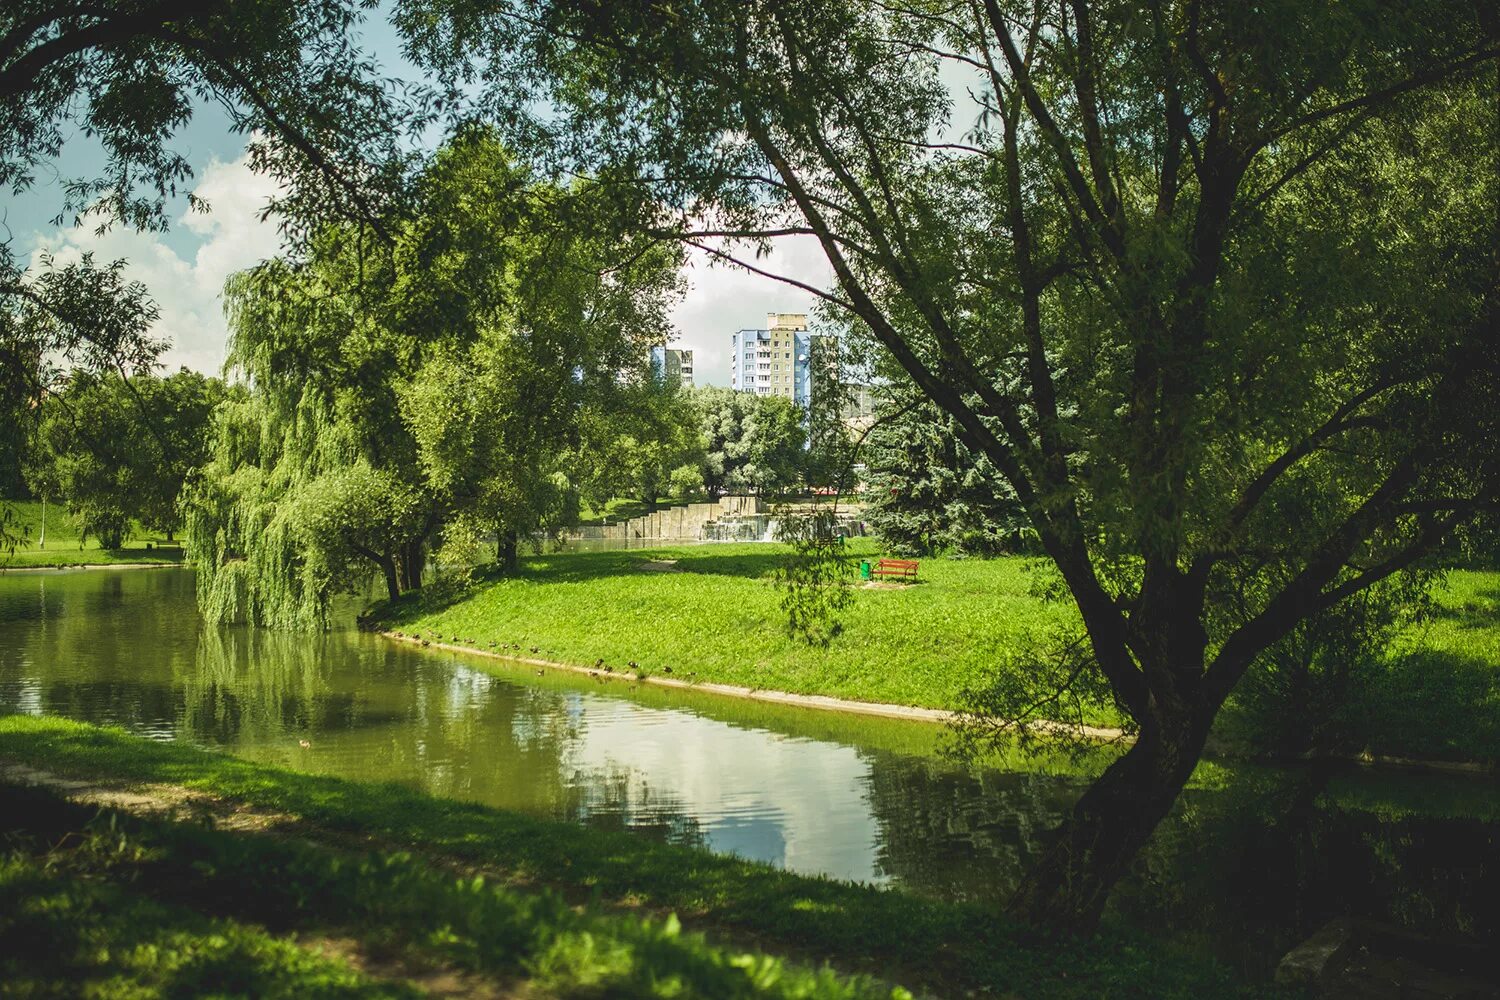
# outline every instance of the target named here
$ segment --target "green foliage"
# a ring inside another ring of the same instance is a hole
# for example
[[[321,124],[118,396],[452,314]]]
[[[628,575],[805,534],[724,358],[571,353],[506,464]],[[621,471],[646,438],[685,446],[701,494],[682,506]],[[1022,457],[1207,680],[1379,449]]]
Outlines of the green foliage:
[[[436,967],[494,979],[521,978],[534,990],[567,995],[583,990],[637,997],[706,997],[910,998],[910,993],[869,980],[794,965],[770,955],[710,945],[701,934],[684,933],[676,919],[605,914],[601,906],[578,910],[552,891],[520,891],[478,876],[455,878],[449,871],[404,852],[364,854],[107,812],[90,819],[91,809],[67,806],[47,793],[0,787],[0,800],[26,809],[23,843],[36,848],[61,841],[69,846],[40,858],[17,852],[0,865],[0,882],[17,905],[12,914],[0,914],[0,926],[23,938],[50,932],[79,946],[61,962],[16,954],[8,960],[19,979],[41,986],[109,978],[115,985],[179,995],[198,985],[257,996],[418,996],[418,986],[361,977],[341,961],[298,947],[293,937],[275,938],[230,919],[200,918],[189,907],[210,899],[238,920],[268,923],[306,935],[329,934],[336,928],[413,970]],[[160,949],[128,942],[190,927],[202,928],[182,945]],[[153,893],[187,901],[188,907],[151,905],[142,896]],[[113,963],[84,958],[88,943],[105,956],[116,948],[125,953]],[[108,914],[85,917],[92,904]],[[224,938],[217,950],[210,942],[214,931]],[[116,914],[139,925],[133,934]]]
[[[787,616],[787,630],[790,635],[810,645],[825,647],[844,629],[841,615],[853,601],[851,582],[853,566],[846,552],[846,540],[837,530],[838,519],[835,510],[816,509],[801,512],[784,509],[778,512],[778,539],[790,545],[790,552],[776,573],[776,581],[783,591],[781,607]]]
[[[665,495],[687,497],[703,492],[701,466],[704,460],[704,445],[700,436],[699,417],[691,395],[680,387],[654,377],[633,388],[611,410],[591,412],[583,423],[580,445],[573,455],[573,469],[584,498],[596,510],[615,497],[632,497],[649,510]]]
[[[173,142],[201,105],[212,105],[226,112],[236,133],[248,136],[251,167],[277,178],[282,230],[299,238],[328,220],[354,217],[377,226],[390,205],[400,201],[407,175],[402,122],[422,120],[427,95],[412,85],[397,93],[359,51],[353,31],[367,15],[359,0],[274,0],[245,5],[144,5],[110,0],[75,8],[49,0],[14,0],[0,9],[0,36],[6,40],[0,70],[0,189],[18,193],[51,176],[58,191],[57,224],[95,225],[100,233],[117,223],[139,230],[164,231],[173,202],[189,185],[193,170]],[[34,269],[23,264],[9,238],[0,242],[0,497],[17,494],[19,468],[27,459],[36,406],[76,369],[89,377],[147,372],[165,345],[150,333],[158,311],[141,284],[124,280],[124,260],[98,265],[91,254],[60,268],[45,254]],[[85,172],[59,177],[57,165],[64,156]],[[72,157],[72,146],[86,139],[90,152]],[[188,192],[191,208],[211,208]]]
[[[843,342],[838,336],[827,334],[811,338],[809,347],[810,391],[807,414],[807,451],[803,461],[804,479],[811,485],[851,490],[854,483],[841,481],[851,474],[854,441],[844,421],[845,412],[853,400],[855,390],[846,377],[846,368],[842,354]]]
[[[1395,665],[1385,655],[1400,634],[1415,628],[1430,611],[1428,574],[1410,575],[1388,580],[1306,620],[1258,659],[1227,710],[1226,727],[1256,748],[1282,755],[1360,752],[1376,728],[1367,714],[1370,696]]]
[[[608,421],[639,398],[646,368],[645,331],[662,328],[664,304],[676,288],[675,255],[669,250],[634,246],[589,188],[564,189],[535,180],[486,132],[463,132],[435,155],[416,186],[419,209],[403,222],[394,244],[371,243],[350,227],[325,229],[305,261],[271,261],[231,279],[227,292],[232,331],[230,363],[250,380],[244,401],[222,412],[214,458],[191,502],[190,541],[206,613],[214,620],[242,620],[288,628],[322,625],[334,594],[361,589],[371,572],[379,574],[390,597],[420,585],[429,547],[440,536],[449,538],[445,559],[482,537],[494,537],[503,562],[510,562],[520,541],[555,528],[575,514],[577,452],[587,447],[585,428]]]
[[[48,395],[28,470],[32,491],[64,502],[80,528],[80,539],[96,538],[104,550],[119,549],[135,521],[170,537],[179,522],[178,497],[186,480],[206,458],[209,417],[224,393],[220,382],[186,370],[164,378],[143,375],[128,379],[118,375],[92,376],[80,369],[65,392]]]
[[[698,415],[705,453],[703,479],[710,496],[757,491],[771,494],[792,487],[800,478],[805,438],[801,412],[794,402],[782,396],[762,396],[721,387],[704,386],[692,390],[691,401]]]
[[[1030,527],[1023,508],[987,459],[966,447],[954,431],[952,420],[929,402],[903,409],[890,404],[877,412],[877,421],[866,438],[861,452],[866,468],[867,502],[864,515],[882,541],[898,554],[927,555],[950,550],[965,555],[991,556],[1027,550]]]

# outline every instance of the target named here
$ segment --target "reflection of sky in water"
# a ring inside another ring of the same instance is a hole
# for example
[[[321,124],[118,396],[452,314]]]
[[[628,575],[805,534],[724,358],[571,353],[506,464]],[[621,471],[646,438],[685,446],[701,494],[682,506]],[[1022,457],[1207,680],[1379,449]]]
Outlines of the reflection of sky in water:
[[[873,850],[878,829],[865,792],[870,767],[853,748],[732,726],[688,713],[657,710],[620,700],[599,698],[598,710],[587,713],[577,741],[570,749],[569,762],[587,773],[627,772],[633,789],[649,786],[653,795],[669,797],[674,808],[698,819],[710,847],[804,871],[862,880],[876,879]]]
[[[423,651],[356,634],[301,636],[201,626],[188,573],[165,571],[142,574],[80,573],[0,579],[0,711],[58,714],[119,725],[152,738],[181,738],[279,765],[361,779],[405,781],[442,794],[603,826],[621,826],[803,871],[861,880],[886,881],[877,863],[878,824],[869,803],[870,764],[850,746],[737,726],[684,710],[648,707],[628,700],[622,690],[530,685],[523,674],[496,676],[452,655]]]

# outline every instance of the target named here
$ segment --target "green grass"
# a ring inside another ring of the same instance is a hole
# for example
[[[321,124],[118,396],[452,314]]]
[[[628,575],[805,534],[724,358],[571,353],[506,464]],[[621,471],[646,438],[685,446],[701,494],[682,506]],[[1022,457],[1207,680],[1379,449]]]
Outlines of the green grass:
[[[165,850],[177,863],[166,883],[194,882],[189,900],[235,898],[233,918],[278,929],[290,913],[315,924],[289,930],[347,931],[400,956],[533,980],[563,995],[800,996],[867,996],[875,984],[810,968],[823,962],[945,996],[975,993],[1045,998],[1246,996],[1252,989],[1214,962],[1122,930],[1087,941],[1040,940],[982,906],[924,900],[906,893],[793,874],[732,857],[425,796],[403,788],[304,775],[63,720],[0,717],[0,756],[66,775],[179,785],[293,816],[345,846],[309,848],[240,835],[225,840],[183,829],[132,834],[148,850]],[[432,857],[481,866],[489,876],[482,885],[434,874]],[[674,930],[673,912],[693,931],[711,931],[710,940]],[[374,846],[353,852],[350,841]]]
[[[90,826],[91,812],[71,809],[50,795],[0,785],[0,806],[26,818],[26,826],[0,838],[0,994],[10,997],[61,997],[134,998],[203,996],[354,998],[414,998],[422,994],[402,984],[377,982],[339,960],[316,953],[257,926],[210,915],[143,894],[132,874],[144,845],[122,837],[120,827]]]
[[[1360,695],[1353,709],[1364,722],[1368,750],[1377,754],[1456,760],[1500,761],[1500,572],[1453,570],[1433,593],[1436,614],[1399,637],[1368,689]]]
[[[341,849],[297,839],[218,830],[201,823],[142,818],[70,803],[43,789],[0,786],[0,806],[26,818],[22,847],[0,864],[0,883],[9,902],[0,911],[0,938],[16,945],[0,963],[9,984],[125,980],[160,995],[329,996],[419,996],[422,992],[400,981],[433,969],[454,970],[544,995],[741,998],[745,997],[870,998],[911,996],[865,977],[848,977],[710,943],[700,934],[682,934],[678,921],[605,912],[598,904],[575,908],[555,892],[522,889],[463,876],[403,852]],[[358,942],[351,952],[407,974],[391,982],[372,982],[342,964],[298,946],[302,940]]]
[[[741,544],[557,554],[527,559],[515,577],[486,579],[466,593],[416,593],[376,612],[384,626],[487,649],[492,642],[518,645],[521,652],[589,667],[601,659],[616,672],[670,673],[677,678],[924,707],[958,708],[965,689],[1018,659],[1017,651],[1073,620],[1072,606],[1039,598],[1036,573],[1027,559],[922,559],[919,584],[881,589],[857,587],[841,633],[824,649],[790,639],[772,575],[786,550],[780,545]],[[1434,592],[1437,614],[1400,635],[1349,708],[1362,744],[1351,748],[1376,754],[1451,760],[1500,761],[1500,572],[1452,571]],[[1111,705],[1086,706],[1088,722],[1115,725],[1120,717]],[[879,555],[874,540],[856,539],[851,550],[862,557]],[[672,571],[652,572],[649,563],[675,559]]]
[[[963,689],[1010,656],[1029,636],[1052,629],[1072,616],[1070,607],[1035,598],[1027,560],[923,560],[918,584],[883,589],[855,588],[842,631],[825,650],[790,638],[772,575],[786,551],[782,545],[752,543],[560,554],[526,559],[519,575],[485,583],[456,603],[439,593],[415,594],[380,613],[392,628],[444,637],[515,644],[555,660],[590,666],[600,659],[619,672],[635,661],[644,672],[758,688],[936,708],[954,708]],[[1107,725],[1117,720],[1111,707],[1095,706],[1091,721]],[[857,539],[852,550],[860,555],[878,555],[872,540]],[[676,559],[672,572],[648,572],[648,561]]]
[[[40,546],[43,506],[40,501],[0,501],[11,513],[10,534],[21,533],[26,540],[12,551],[0,549],[0,569],[143,563],[180,563],[184,555],[179,542],[169,542],[161,535],[137,529],[122,548],[106,550],[99,547],[96,540],[81,540],[79,530],[61,503],[46,504],[45,547]]]

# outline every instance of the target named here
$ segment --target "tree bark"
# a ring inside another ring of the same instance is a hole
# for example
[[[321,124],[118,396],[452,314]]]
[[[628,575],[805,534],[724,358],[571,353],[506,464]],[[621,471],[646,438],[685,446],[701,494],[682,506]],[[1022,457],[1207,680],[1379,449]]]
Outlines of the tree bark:
[[[1012,915],[1035,926],[1070,934],[1087,934],[1096,929],[1109,895],[1162,819],[1168,814],[1200,758],[1213,714],[1183,707],[1158,714],[1152,725],[1144,726],[1137,742],[1086,791],[1056,833],[1050,846],[1031,868],[1011,898],[1008,908]]]
[[[502,530],[499,535],[497,546],[497,558],[503,571],[511,574],[519,569],[519,540],[518,533],[514,530]]]
[[[388,598],[393,601],[397,599],[402,592],[397,570],[396,562],[394,558],[387,556],[378,560],[384,578],[388,593]]]
[[[421,541],[413,541],[401,546],[397,563],[401,588],[406,591],[414,590],[420,588],[425,561],[425,548]]]

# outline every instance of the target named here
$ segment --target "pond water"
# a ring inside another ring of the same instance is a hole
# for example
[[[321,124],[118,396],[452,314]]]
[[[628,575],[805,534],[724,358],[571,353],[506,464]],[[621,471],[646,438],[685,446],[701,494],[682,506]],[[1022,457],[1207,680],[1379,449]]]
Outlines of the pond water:
[[[180,740],[262,762],[349,778],[397,781],[440,795],[729,852],[803,872],[894,886],[947,898],[1000,899],[1088,779],[1064,764],[961,767],[934,754],[941,732],[928,725],[848,717],[593,680],[391,642],[352,630],[305,636],[206,626],[197,616],[190,570],[60,571],[0,573],[0,713],[50,714],[120,726],[152,738]],[[1113,901],[1111,917],[1220,954],[1250,974],[1267,975],[1279,955],[1334,915],[1368,916],[1425,932],[1461,935],[1500,945],[1500,788],[1486,779],[1208,764]]]

